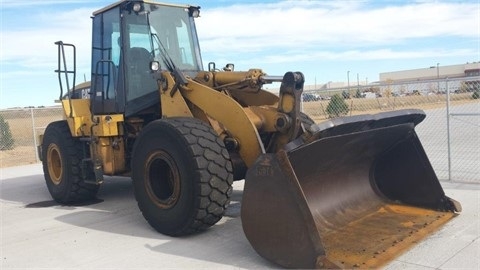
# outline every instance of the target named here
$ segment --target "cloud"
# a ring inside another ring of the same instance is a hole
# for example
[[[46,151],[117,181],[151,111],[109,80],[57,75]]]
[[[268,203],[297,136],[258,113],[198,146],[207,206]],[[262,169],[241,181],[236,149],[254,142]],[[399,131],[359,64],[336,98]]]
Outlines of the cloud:
[[[99,1],[87,0],[43,0],[39,1],[25,0],[2,0],[1,5],[1,7],[5,9],[9,8],[28,7],[39,6],[54,5],[75,4],[81,4],[98,2]]]
[[[442,49],[436,50],[409,50],[401,51],[390,49],[378,49],[376,50],[355,50],[333,51],[311,51],[307,52],[295,51],[288,51],[279,55],[268,55],[256,60],[268,64],[279,64],[292,62],[292,59],[299,62],[318,62],[330,60],[335,61],[341,61],[354,59],[357,61],[365,61],[386,60],[424,58],[447,57],[451,57],[468,56],[476,53],[475,50],[462,49],[452,50],[446,50]],[[245,60],[238,63],[247,63]]]
[[[328,61],[341,62],[431,58],[438,62],[441,57],[478,61],[480,29],[480,4],[476,2],[453,1],[449,2],[429,1],[283,1],[264,3],[260,1],[249,1],[231,5],[229,1],[208,1],[208,9],[203,7],[200,18],[196,20],[200,44],[204,58],[219,63],[235,62],[240,67],[259,66],[277,71],[285,66],[308,70],[321,69],[317,63]],[[19,90],[31,87],[21,79],[31,76],[48,78],[56,84],[56,77],[53,72],[57,65],[57,49],[53,42],[60,40],[77,45],[77,67],[80,77],[85,73],[90,75],[91,47],[91,13],[108,3],[104,1],[82,0],[45,0],[41,1],[1,0],[2,16],[0,53],[1,75],[4,80],[4,90],[14,86]],[[308,63],[312,66],[304,67],[302,63]],[[330,65],[329,71],[334,72]]]
[[[27,69],[37,72],[42,69],[55,67],[57,62],[57,48],[54,42],[61,40],[68,43],[74,43],[77,47],[77,54],[78,66],[83,67],[89,67],[90,58],[91,36],[91,9],[76,9],[65,12],[52,13],[40,12],[30,17],[28,22],[20,26],[4,27],[2,30],[2,49],[0,52],[0,60],[5,65],[14,65],[18,68]],[[10,70],[6,72],[13,72],[16,70]]]
[[[297,59],[304,51],[312,51],[306,55],[320,55],[332,59],[352,56],[351,52],[358,51],[356,55],[362,59],[369,57],[377,60],[380,54],[385,57],[397,57],[398,55],[415,56],[413,48],[405,52],[374,54],[393,46],[414,41],[418,39],[442,36],[451,36],[460,39],[479,39],[479,4],[458,2],[436,3],[423,1],[400,5],[377,6],[365,1],[283,1],[274,3],[238,4],[202,10],[202,17],[196,20],[201,47],[204,53],[219,57],[226,55],[251,54],[265,55],[264,59],[284,58],[295,53]],[[77,45],[78,61],[79,66],[89,67],[91,39],[91,15],[94,8],[80,8],[61,12],[44,9],[29,17],[27,22],[21,27],[3,27],[1,36],[3,41],[0,59],[5,64],[16,63],[25,67],[50,67],[56,63],[56,49],[52,42],[60,40]],[[34,1],[2,0],[3,7],[10,7],[22,5],[38,5],[76,3],[86,1],[74,0],[56,0]],[[419,55],[425,55],[426,48],[418,48]],[[434,49],[429,55],[442,52]]]
[[[438,3],[426,2],[392,6],[365,6],[367,2],[353,1],[337,1],[333,2],[313,1],[287,1],[273,4],[237,5],[226,8],[215,8],[202,11],[202,17],[197,20],[199,36],[203,39],[202,48],[205,52],[225,51],[226,49],[238,52],[249,52],[265,50],[275,48],[322,48],[329,47],[352,48],[398,44],[413,39],[443,36],[452,36],[460,38],[478,38],[479,12],[479,4],[471,3]]]

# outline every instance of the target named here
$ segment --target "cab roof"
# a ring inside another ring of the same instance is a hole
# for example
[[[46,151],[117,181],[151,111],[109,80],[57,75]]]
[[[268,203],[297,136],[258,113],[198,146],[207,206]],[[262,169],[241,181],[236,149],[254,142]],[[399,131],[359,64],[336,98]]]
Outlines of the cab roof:
[[[105,12],[106,11],[116,7],[120,5],[125,2],[141,2],[149,4],[155,4],[160,5],[174,7],[178,7],[189,8],[192,6],[190,5],[174,4],[159,2],[148,0],[139,0],[135,1],[129,0],[122,0],[111,4],[94,12],[93,13],[94,16]]]

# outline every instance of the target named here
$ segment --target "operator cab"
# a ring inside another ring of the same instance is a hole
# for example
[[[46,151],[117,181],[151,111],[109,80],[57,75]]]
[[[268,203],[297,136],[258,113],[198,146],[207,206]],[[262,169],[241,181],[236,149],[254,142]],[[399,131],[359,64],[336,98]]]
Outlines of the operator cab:
[[[93,114],[123,113],[128,117],[158,104],[160,99],[155,75],[150,66],[153,61],[160,63],[160,70],[168,70],[172,68],[167,62],[173,63],[176,68],[184,73],[192,76],[203,69],[200,51],[193,17],[198,17],[199,7],[180,5],[172,5],[155,3],[150,1],[122,1],[93,13],[92,62],[92,89],[91,97]]]

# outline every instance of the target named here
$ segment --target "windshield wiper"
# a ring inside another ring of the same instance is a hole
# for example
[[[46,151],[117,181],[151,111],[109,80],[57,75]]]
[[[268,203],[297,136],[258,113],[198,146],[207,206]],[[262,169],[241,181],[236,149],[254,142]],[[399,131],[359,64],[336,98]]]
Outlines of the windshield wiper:
[[[172,59],[169,55],[165,47],[159,38],[157,34],[153,33],[150,33],[151,37],[156,41],[159,48],[160,56],[162,60],[166,66],[169,71],[172,72],[177,69]]]

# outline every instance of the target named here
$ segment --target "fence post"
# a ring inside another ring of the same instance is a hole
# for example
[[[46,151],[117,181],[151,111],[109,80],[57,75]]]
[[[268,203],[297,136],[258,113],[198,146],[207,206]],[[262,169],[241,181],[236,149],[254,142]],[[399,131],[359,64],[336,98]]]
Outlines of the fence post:
[[[451,136],[450,131],[451,133],[450,124],[450,93],[449,88],[448,79],[447,77],[445,81],[446,87],[446,111],[447,131],[447,146],[448,170],[448,180],[452,182],[451,163]]]
[[[35,153],[35,161],[38,162],[39,162],[39,158],[37,148],[37,139],[35,125],[34,110],[33,106],[31,109],[30,107],[31,119],[32,128],[33,140],[33,149]]]

